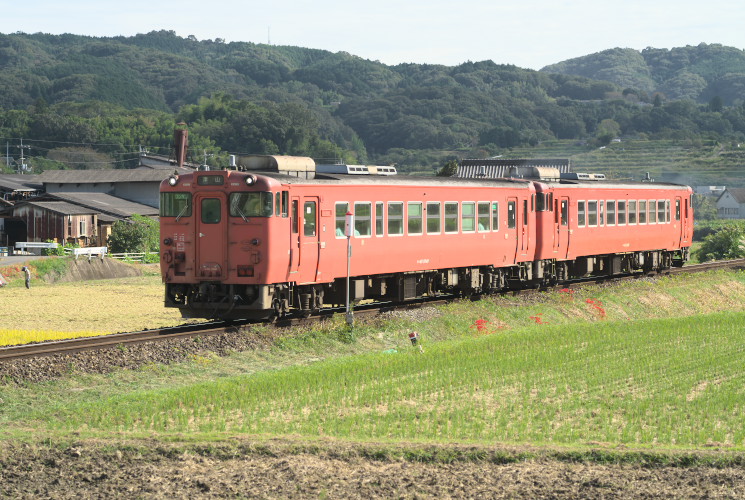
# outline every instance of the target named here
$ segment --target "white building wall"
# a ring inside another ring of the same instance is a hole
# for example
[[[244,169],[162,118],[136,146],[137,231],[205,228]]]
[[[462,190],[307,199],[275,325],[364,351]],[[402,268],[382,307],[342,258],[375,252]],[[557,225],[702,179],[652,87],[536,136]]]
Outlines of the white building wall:
[[[745,217],[745,212],[741,206],[733,196],[729,192],[725,192],[717,201],[717,208],[719,217],[725,219],[737,219]]]

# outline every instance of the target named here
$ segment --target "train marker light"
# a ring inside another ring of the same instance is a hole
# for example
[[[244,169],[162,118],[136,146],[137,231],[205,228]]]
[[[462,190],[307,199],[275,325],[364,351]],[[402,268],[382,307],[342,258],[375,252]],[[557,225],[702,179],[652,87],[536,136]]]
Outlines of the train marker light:
[[[256,181],[256,177],[252,175],[248,175],[245,180],[246,184],[250,186],[253,185]]]
[[[169,177],[168,182],[170,186],[175,186],[178,182],[178,177],[174,175],[173,175]]]

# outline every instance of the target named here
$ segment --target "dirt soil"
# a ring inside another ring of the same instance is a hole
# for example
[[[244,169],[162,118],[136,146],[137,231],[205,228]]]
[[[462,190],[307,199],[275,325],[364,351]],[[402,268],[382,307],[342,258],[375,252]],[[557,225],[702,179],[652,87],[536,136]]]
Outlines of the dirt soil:
[[[423,463],[401,460],[378,460],[353,453],[323,452],[310,453],[239,447],[229,454],[168,448],[154,441],[151,448],[79,443],[65,449],[10,445],[0,449],[0,496],[11,498],[248,498],[632,498],[745,498],[745,468],[688,467],[609,465],[568,462],[546,459],[501,463],[489,462]]]

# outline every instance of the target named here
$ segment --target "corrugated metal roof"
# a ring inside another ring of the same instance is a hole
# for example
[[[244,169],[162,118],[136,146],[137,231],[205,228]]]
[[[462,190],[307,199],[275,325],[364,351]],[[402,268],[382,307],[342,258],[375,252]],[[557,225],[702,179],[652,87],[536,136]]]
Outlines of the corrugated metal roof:
[[[43,186],[36,175],[0,174],[0,188],[10,191],[14,191],[27,192],[41,190]]]
[[[28,205],[39,207],[47,210],[65,215],[88,215],[95,214],[96,210],[69,203],[62,201],[39,201],[37,202],[27,202]]]
[[[167,178],[173,171],[173,169],[162,169],[139,168],[135,169],[86,170],[47,170],[38,176],[38,181],[45,183],[56,183],[63,184],[67,183],[82,184],[126,182],[159,182]],[[181,173],[185,173],[194,172],[191,169],[177,169]]]
[[[560,173],[571,172],[571,165],[569,159],[499,159],[487,158],[485,159],[463,159],[460,163],[455,177],[480,179],[489,178],[501,178],[510,176],[510,169],[514,167],[520,167],[557,168]]]
[[[96,211],[114,216],[120,218],[129,217],[135,214],[146,216],[158,215],[158,209],[103,193],[82,193],[78,192],[70,193],[58,192],[46,194],[47,196],[81,206],[90,208]]]

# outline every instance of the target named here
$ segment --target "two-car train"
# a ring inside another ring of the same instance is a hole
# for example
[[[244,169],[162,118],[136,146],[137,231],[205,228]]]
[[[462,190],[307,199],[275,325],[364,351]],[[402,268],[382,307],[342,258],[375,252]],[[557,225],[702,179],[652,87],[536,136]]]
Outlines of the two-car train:
[[[692,190],[687,186],[657,183],[620,183],[562,178],[554,169],[533,169],[537,175],[517,178],[491,179],[328,174],[317,173],[311,158],[271,157],[241,157],[236,170],[198,171],[172,176],[161,184],[160,216],[162,277],[165,284],[165,306],[179,308],[185,318],[267,318],[292,313],[309,314],[330,305],[344,304],[347,296],[347,238],[344,233],[346,213],[354,213],[350,288],[351,300],[402,301],[448,293],[470,295],[552,284],[583,277],[657,271],[682,264],[688,259],[693,229]]]

